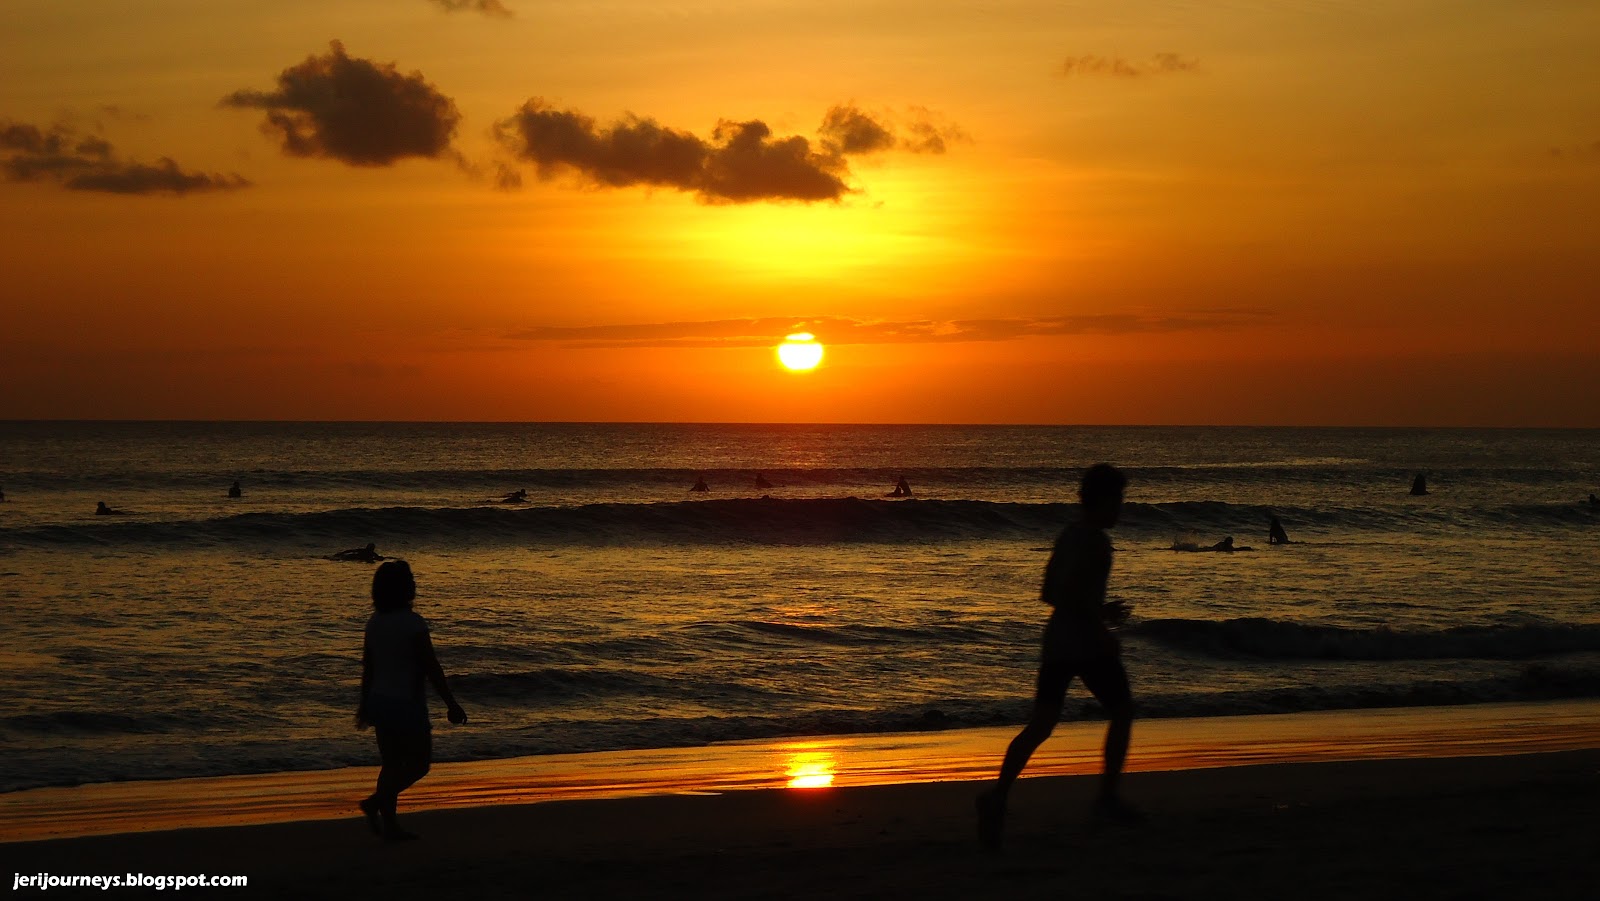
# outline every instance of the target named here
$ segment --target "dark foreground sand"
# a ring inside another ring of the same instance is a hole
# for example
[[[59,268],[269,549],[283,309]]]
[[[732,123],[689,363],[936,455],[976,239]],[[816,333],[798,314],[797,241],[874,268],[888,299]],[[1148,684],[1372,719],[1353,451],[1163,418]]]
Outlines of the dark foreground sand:
[[[406,817],[422,841],[385,846],[356,819],[129,834],[0,845],[9,873],[244,874],[251,878],[248,890],[182,891],[181,897],[438,898],[739,898],[790,897],[951,898],[1600,898],[1600,749],[1511,756],[1289,764],[1130,774],[1126,793],[1151,813],[1151,824],[1134,829],[1090,829],[1084,817],[1095,779],[1083,776],[1028,779],[1017,786],[1005,853],[988,856],[975,846],[972,803],[977,783],[953,782],[555,802],[422,812]],[[40,897],[77,896],[91,890],[52,889]]]

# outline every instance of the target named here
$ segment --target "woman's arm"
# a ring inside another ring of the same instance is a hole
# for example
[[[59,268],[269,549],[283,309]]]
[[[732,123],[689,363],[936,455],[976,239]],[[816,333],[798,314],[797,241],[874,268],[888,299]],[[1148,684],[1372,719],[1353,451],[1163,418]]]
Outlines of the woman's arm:
[[[447,705],[449,721],[454,724],[464,724],[467,720],[466,714],[457,702],[448,686],[446,676],[438,659],[429,633],[425,631],[418,634],[419,648],[425,674],[436,690]]]
[[[368,725],[366,718],[366,705],[371,679],[371,664],[366,640],[364,639],[363,645],[360,688],[360,693],[356,715],[356,729],[364,730]]]

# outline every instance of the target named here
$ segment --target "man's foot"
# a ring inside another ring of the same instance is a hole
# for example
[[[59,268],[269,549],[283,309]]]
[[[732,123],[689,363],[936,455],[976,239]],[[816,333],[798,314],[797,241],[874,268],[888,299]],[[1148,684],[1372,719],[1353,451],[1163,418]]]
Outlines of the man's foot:
[[[1005,810],[1005,799],[992,788],[981,793],[976,799],[978,839],[984,849],[991,852],[998,852],[1001,848]]]
[[[1146,823],[1148,818],[1141,810],[1118,797],[1103,797],[1097,799],[1092,808],[1092,816],[1099,823],[1123,826],[1136,826]]]
[[[380,811],[375,798],[369,797],[359,802],[358,806],[364,815],[369,829],[376,835],[382,837],[385,833],[380,817]]]

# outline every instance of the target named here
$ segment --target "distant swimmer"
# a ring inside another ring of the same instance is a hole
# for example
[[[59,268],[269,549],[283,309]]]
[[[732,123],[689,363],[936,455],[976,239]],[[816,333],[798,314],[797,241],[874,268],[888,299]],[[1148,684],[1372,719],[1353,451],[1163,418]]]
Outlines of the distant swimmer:
[[[912,491],[906,479],[902,476],[898,480],[893,490],[889,496],[894,497],[908,497],[912,496]]]
[[[1238,551],[1252,551],[1254,547],[1246,546],[1236,546],[1232,536],[1228,536],[1216,543],[1208,546],[1201,546],[1197,542],[1175,540],[1170,549],[1175,551],[1190,552],[1215,552],[1230,553]]]
[[[524,503],[527,499],[527,493],[526,489],[518,489],[518,490],[502,495],[500,499],[501,503]]]
[[[1410,491],[1410,495],[1415,496],[1427,495],[1429,493],[1424,474],[1418,473],[1415,477]]]
[[[386,558],[376,552],[375,543],[370,543],[363,548],[348,549],[331,555],[329,559],[344,561],[366,562],[368,563],[381,561]]]
[[[1592,505],[1600,506],[1600,497],[1597,497],[1595,493],[1590,493],[1588,497],[1588,502]],[[0,492],[0,501],[4,500],[3,492]]]
[[[0,490],[0,502],[5,502],[6,498],[3,490]],[[1594,495],[1591,495],[1591,500],[1593,500]]]
[[[695,492],[709,492],[710,490],[708,485],[705,480],[703,475],[698,475],[696,481],[689,491]]]
[[[232,483],[227,492],[227,496],[230,498],[238,498],[242,497],[242,490],[241,483],[237,480]]]
[[[97,503],[97,508],[94,515],[127,515],[127,511],[108,507],[103,501]]]
[[[1269,515],[1269,544],[1274,545],[1291,543],[1279,519],[1274,515]]]
[[[755,479],[755,486],[759,489],[769,489],[774,486],[767,480],[762,473],[758,472]]]

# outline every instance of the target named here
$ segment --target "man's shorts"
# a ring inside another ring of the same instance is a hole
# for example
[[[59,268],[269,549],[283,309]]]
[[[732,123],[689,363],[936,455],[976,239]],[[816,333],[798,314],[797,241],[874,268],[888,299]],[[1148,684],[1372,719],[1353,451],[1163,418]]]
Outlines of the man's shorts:
[[[1087,647],[1072,625],[1053,616],[1045,628],[1034,703],[1059,709],[1063,703],[1072,678],[1076,676],[1108,712],[1131,711],[1132,702],[1131,691],[1126,673],[1118,653],[1108,653]]]

